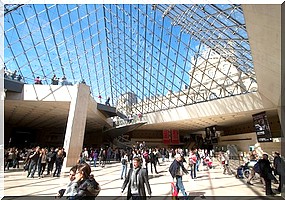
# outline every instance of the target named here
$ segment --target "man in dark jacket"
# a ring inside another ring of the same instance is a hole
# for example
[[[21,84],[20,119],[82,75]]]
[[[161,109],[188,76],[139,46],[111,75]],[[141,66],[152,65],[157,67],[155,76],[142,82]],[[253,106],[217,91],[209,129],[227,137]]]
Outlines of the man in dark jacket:
[[[274,159],[273,163],[274,167],[274,171],[275,175],[278,175],[279,177],[279,186],[277,190],[281,193],[283,186],[285,183],[285,163],[284,161],[280,156],[279,152],[275,152],[274,155]]]
[[[150,154],[149,153],[150,159],[151,169],[151,173],[153,173],[153,168],[154,166],[155,173],[158,174],[156,167],[156,163],[157,157],[156,156],[158,155],[155,154],[153,148]]]
[[[40,147],[38,146],[36,147],[35,147],[34,151],[31,152],[29,156],[30,162],[28,172],[27,178],[28,177],[34,178],[34,174],[36,170],[38,161],[40,156]]]
[[[53,147],[51,147],[49,152],[47,154],[47,163],[48,161],[47,174],[45,175],[49,175],[51,171],[52,172],[53,171],[53,167],[56,159],[56,153]]]
[[[185,190],[182,180],[183,173],[188,174],[188,172],[185,168],[183,164],[183,159],[181,155],[180,154],[176,154],[175,156],[175,160],[173,162],[170,166],[169,171],[173,179],[176,178],[176,185],[177,191],[181,190],[183,196],[188,196]]]
[[[270,165],[270,161],[268,160],[268,156],[267,154],[263,154],[263,158],[259,160],[260,175],[264,180],[265,181],[266,195],[272,195],[274,194],[271,187],[271,182],[274,178],[272,174],[272,169]]]
[[[148,179],[147,173],[145,169],[141,168],[141,162],[140,158],[135,157],[134,159],[133,157],[133,168],[130,169],[128,173],[128,175],[124,182],[122,186],[122,194],[127,185],[128,185],[127,198],[128,199],[132,198],[133,200],[137,199],[141,200],[146,199],[145,185],[146,185],[148,192],[150,198],[151,194],[151,190],[150,185]]]

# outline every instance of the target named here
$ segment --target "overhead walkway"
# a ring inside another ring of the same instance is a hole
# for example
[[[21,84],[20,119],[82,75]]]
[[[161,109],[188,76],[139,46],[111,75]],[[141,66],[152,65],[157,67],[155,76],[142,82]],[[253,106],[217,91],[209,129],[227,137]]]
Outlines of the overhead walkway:
[[[4,89],[10,92],[12,92],[21,93],[23,89],[24,85],[24,83],[20,81],[14,80],[8,78],[4,78]]]
[[[117,116],[123,119],[126,119],[127,117],[127,116],[120,112],[116,110],[116,107],[114,107],[106,105],[99,103],[97,103],[97,108],[106,118],[113,117]]]

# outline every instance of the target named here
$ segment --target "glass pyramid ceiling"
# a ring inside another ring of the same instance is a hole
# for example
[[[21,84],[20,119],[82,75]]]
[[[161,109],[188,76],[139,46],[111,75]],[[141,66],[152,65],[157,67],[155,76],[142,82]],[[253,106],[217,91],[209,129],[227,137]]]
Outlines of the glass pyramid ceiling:
[[[75,84],[83,81],[90,86],[91,93],[95,100],[104,103],[109,96],[113,105],[126,114],[148,113],[235,95],[257,91],[257,86],[243,12],[241,5],[209,5],[194,5],[174,4],[170,5],[156,4],[143,5],[131,4],[55,4],[51,5],[43,4],[29,4],[24,5],[6,4],[4,10],[5,41],[4,60],[6,70],[11,72],[15,70],[23,77],[23,81],[29,84],[33,84],[36,77],[41,77],[43,84],[51,84],[51,79],[55,75],[59,78],[66,77],[69,84]]]

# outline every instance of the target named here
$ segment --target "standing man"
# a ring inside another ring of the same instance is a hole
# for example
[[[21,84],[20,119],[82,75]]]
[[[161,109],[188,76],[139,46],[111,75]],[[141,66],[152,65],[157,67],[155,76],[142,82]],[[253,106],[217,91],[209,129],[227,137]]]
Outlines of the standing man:
[[[183,164],[183,160],[180,154],[176,154],[175,156],[175,160],[172,163],[169,168],[169,171],[173,179],[176,178],[176,187],[178,192],[178,194],[180,189],[183,195],[184,196],[188,196],[186,192],[182,181],[182,177],[184,173],[187,174],[188,174],[188,172],[185,168]]]
[[[149,197],[151,197],[151,190],[150,185],[148,179],[147,173],[145,169],[141,168],[141,159],[137,157],[134,157],[133,160],[133,168],[130,169],[121,189],[122,189],[122,194],[127,185],[128,185],[127,198],[128,199],[132,198],[132,200],[145,200],[146,198],[145,185],[146,185]]]
[[[190,151],[189,161],[189,165],[191,168],[191,177],[192,179],[196,179],[196,166],[197,158],[195,153],[194,150],[192,151]]]
[[[110,106],[110,98],[109,96],[105,103],[105,105]]]
[[[47,174],[45,175],[49,175],[53,170],[53,168],[56,158],[56,153],[53,147],[51,147],[49,152],[47,154],[47,164],[48,162]]]
[[[268,161],[268,156],[267,154],[263,154],[263,158],[258,161],[259,163],[260,172],[260,176],[264,179],[265,183],[265,189],[266,195],[272,195],[274,194],[271,187],[271,180],[273,180],[272,169],[270,165],[271,164],[269,160]]]
[[[165,162],[166,153],[166,149],[164,147],[161,152],[162,160],[162,162]]]
[[[274,171],[275,175],[278,175],[279,177],[279,185],[277,191],[281,193],[282,191],[283,186],[285,183],[285,164],[284,160],[280,157],[280,153],[279,152],[275,152],[274,155],[274,162],[273,160]]]
[[[32,153],[31,151],[31,154],[29,156],[30,162],[28,172],[27,179],[30,175],[31,178],[34,178],[34,174],[36,170],[38,162],[40,155],[40,148],[38,145]]]
[[[88,158],[89,158],[89,154],[87,148],[85,147],[82,152],[81,159],[81,163],[85,163]]]
[[[155,173],[158,174],[156,167],[157,157],[156,153],[155,153],[154,149],[152,149],[150,155],[149,153],[150,159],[151,169],[151,173],[153,173],[153,165],[154,167]]]
[[[195,149],[196,159],[197,157],[196,166],[196,172],[199,171],[199,167],[201,160],[200,154],[198,150],[199,149]]]
[[[126,177],[127,173],[127,169],[128,159],[127,153],[125,153],[121,160],[122,168],[121,175],[121,179],[127,178]]]
[[[145,149],[143,154],[142,156],[144,163],[143,161],[144,168],[146,169],[147,175],[148,173],[148,164],[150,161],[149,153],[147,149]]]
[[[231,173],[229,156],[228,152],[226,152],[222,154],[223,158],[222,156],[222,162],[224,169],[223,174],[226,174],[227,171],[228,175],[229,175],[233,174]],[[208,169],[208,166],[207,167]]]

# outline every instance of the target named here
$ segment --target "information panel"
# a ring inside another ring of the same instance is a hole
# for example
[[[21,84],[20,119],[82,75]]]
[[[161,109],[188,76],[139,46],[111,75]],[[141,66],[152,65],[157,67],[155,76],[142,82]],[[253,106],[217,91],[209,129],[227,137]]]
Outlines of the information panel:
[[[272,137],[271,132],[267,118],[266,112],[262,112],[257,114],[252,115],[253,119],[253,122],[257,137],[258,142],[272,142]]]

